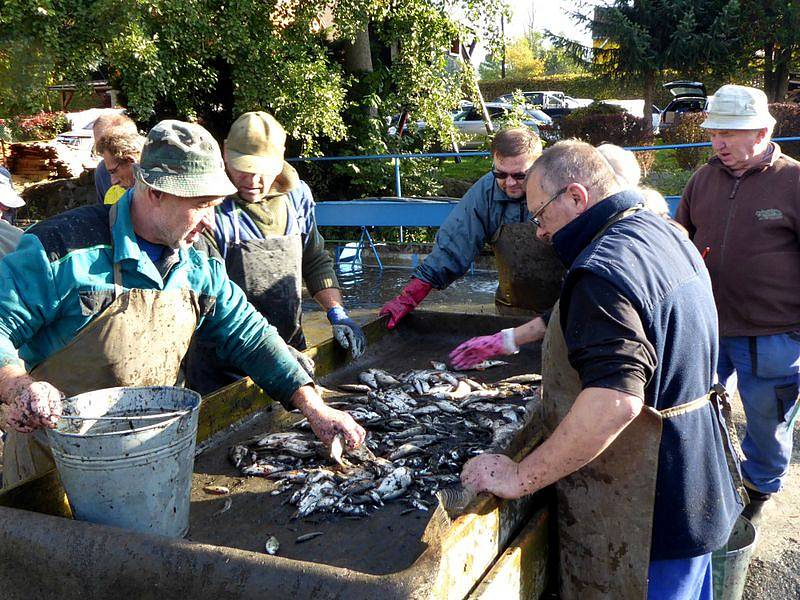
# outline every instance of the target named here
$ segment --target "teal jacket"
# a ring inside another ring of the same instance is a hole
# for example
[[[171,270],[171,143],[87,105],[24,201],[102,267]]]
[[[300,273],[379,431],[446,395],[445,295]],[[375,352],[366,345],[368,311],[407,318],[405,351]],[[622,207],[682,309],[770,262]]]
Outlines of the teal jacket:
[[[214,343],[221,358],[235,365],[247,374],[272,397],[287,406],[293,393],[311,380],[294,359],[274,328],[248,303],[242,290],[228,279],[224,265],[219,258],[193,248],[183,249],[156,264],[139,248],[130,217],[132,194],[130,190],[119,202],[117,219],[112,231],[109,226],[109,206],[99,205],[81,207],[43,221],[29,229],[22,237],[17,250],[5,256],[0,263],[0,366],[24,361],[26,368],[30,370],[66,345],[113,301],[113,264],[120,262],[124,288],[171,290],[188,288],[198,296],[201,314],[196,334]]]

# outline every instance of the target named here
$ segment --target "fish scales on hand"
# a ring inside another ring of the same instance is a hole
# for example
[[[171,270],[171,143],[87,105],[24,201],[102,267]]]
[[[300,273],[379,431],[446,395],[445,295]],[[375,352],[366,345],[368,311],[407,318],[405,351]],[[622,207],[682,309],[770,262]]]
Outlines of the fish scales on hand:
[[[540,376],[535,374],[513,376],[495,383],[482,382],[435,361],[430,369],[416,369],[396,375],[382,369],[372,368],[358,374],[358,382],[335,386],[344,393],[329,391],[330,403],[347,412],[369,431],[365,443],[357,450],[349,450],[338,435],[329,450],[315,439],[305,418],[294,425],[295,431],[263,434],[249,439],[229,449],[230,460],[243,475],[264,477],[276,483],[273,495],[288,494],[286,502],[296,507],[293,518],[301,519],[322,513],[360,519],[381,508],[387,502],[402,501],[410,507],[401,513],[427,510],[437,491],[457,483],[464,461],[488,449],[510,443],[529,417],[522,403],[538,400]],[[483,368],[500,365],[491,360]]]

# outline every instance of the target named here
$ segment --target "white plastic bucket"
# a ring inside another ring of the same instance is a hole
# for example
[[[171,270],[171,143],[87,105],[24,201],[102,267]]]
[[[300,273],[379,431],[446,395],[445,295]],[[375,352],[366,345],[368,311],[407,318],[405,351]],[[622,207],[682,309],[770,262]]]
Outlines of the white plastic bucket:
[[[102,389],[78,395],[65,401],[65,415],[81,418],[62,418],[56,428],[47,432],[58,471],[76,519],[173,537],[184,537],[188,531],[190,498],[200,395],[189,389],[162,386]],[[112,418],[98,421],[98,417]]]

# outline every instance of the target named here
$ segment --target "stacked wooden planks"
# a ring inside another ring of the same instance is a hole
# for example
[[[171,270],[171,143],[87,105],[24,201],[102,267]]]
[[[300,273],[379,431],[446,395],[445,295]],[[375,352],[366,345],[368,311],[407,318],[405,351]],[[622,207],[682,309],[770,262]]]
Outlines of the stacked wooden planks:
[[[69,148],[61,144],[50,142],[23,142],[11,144],[7,162],[10,171],[19,177],[31,181],[77,177],[83,170],[83,166],[79,157]]]

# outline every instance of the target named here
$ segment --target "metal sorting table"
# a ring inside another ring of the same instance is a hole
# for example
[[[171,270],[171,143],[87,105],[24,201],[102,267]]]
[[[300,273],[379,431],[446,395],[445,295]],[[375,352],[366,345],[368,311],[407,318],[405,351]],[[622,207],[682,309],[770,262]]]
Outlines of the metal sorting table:
[[[535,598],[543,591],[547,578],[548,513],[543,497],[535,495],[515,502],[482,495],[452,522],[431,516],[435,511],[398,514],[408,506],[391,502],[367,518],[353,520],[321,513],[292,522],[294,507],[282,504],[289,494],[269,495],[275,484],[262,478],[243,478],[227,460],[228,447],[253,435],[288,428],[298,417],[274,404],[247,378],[204,398],[197,439],[213,438],[195,462],[189,535],[186,540],[174,540],[66,519],[71,515],[55,471],[23,483],[0,494],[0,586],[4,598],[105,598],[123,593],[135,598],[262,598],[289,594],[295,598],[489,598],[502,588],[504,598]],[[447,352],[464,339],[522,323],[518,318],[417,311],[390,333],[379,320],[364,327],[370,343],[368,354],[355,362],[330,340],[307,351],[316,361],[321,385],[333,390],[338,383],[355,382],[360,371],[375,366],[396,373],[413,368],[428,368],[430,360],[446,360]],[[533,346],[508,359],[511,364],[482,372],[476,378],[489,383],[514,374],[540,371],[539,346]],[[517,434],[507,452],[514,457],[524,455],[541,440],[536,419]],[[272,534],[282,543],[277,556],[265,555],[262,544]],[[229,486],[230,496],[212,496],[201,489],[208,484]],[[293,543],[297,536],[317,530],[325,534],[302,544]],[[228,497],[231,501],[230,510],[219,512]],[[255,414],[236,428],[230,424]]]

